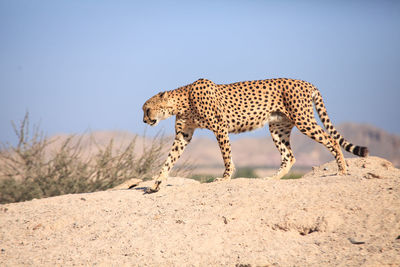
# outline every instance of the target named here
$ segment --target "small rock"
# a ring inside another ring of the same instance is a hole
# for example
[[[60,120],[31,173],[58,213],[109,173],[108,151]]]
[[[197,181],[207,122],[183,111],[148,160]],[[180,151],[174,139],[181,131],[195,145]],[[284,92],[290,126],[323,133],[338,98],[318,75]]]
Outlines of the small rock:
[[[32,230],[36,230],[44,226],[40,223],[38,224],[32,228]]]
[[[371,172],[369,172],[365,175],[363,176],[367,179],[377,178],[378,179],[382,179],[382,177],[378,175]]]
[[[353,244],[358,245],[365,244],[365,242],[363,241],[356,241],[353,239],[352,238],[348,238],[349,241]]]
[[[382,162],[381,166],[387,169],[387,171],[390,167],[394,167],[393,166],[390,162]]]

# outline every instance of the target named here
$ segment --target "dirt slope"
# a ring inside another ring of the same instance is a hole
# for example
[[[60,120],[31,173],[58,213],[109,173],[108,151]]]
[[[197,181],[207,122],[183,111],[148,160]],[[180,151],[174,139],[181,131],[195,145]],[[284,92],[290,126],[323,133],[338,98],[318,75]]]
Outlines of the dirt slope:
[[[249,264],[256,266],[398,266],[400,259],[400,171],[392,167],[388,161],[373,157],[365,159],[349,159],[350,176],[333,176],[337,166],[332,162],[315,169],[303,178],[296,180],[279,180],[237,179],[227,182],[201,184],[189,179],[173,178],[157,194],[143,195],[143,188],[148,185],[144,182],[132,190],[119,190],[85,194],[68,195],[20,203],[0,205],[0,266],[104,265],[155,266],[236,266]]]

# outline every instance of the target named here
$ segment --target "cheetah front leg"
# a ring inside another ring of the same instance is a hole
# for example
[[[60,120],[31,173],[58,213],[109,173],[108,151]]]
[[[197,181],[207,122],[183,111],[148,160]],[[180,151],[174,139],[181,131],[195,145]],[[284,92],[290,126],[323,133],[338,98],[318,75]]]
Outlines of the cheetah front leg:
[[[214,133],[217,139],[220,148],[224,163],[225,167],[225,170],[222,178],[217,178],[213,181],[219,181],[230,180],[235,170],[231,155],[231,147],[228,132],[227,130],[216,130],[218,131],[214,131]]]
[[[159,191],[161,182],[167,178],[170,171],[173,167],[176,162],[180,157],[188,143],[191,141],[194,131],[194,129],[186,126],[186,122],[177,118],[175,126],[176,135],[174,141],[167,158],[161,169],[159,174],[155,178],[155,182],[153,186],[146,189],[145,193],[153,193]]]

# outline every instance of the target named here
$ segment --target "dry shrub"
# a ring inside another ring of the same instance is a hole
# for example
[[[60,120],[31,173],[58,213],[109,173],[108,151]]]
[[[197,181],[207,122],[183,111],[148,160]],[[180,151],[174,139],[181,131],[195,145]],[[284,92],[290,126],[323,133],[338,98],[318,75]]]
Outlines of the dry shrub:
[[[132,178],[149,179],[157,174],[163,162],[165,155],[167,139],[160,134],[150,139],[149,143],[142,144],[144,150],[140,153],[134,152],[138,137],[136,135],[129,144],[123,147],[115,148],[113,138],[106,146],[97,148],[96,152],[90,153],[87,157],[82,154],[81,136],[70,135],[62,142],[61,146],[54,151],[49,151],[49,145],[53,142],[42,133],[37,126],[33,126],[33,133],[29,134],[29,116],[27,112],[19,127],[12,123],[14,131],[18,138],[18,145],[1,144],[0,153],[0,203],[19,202],[39,198],[55,196],[64,194],[90,192],[105,190]],[[181,167],[176,170],[174,175],[189,175],[190,167]],[[91,145],[97,145],[93,139]],[[150,138],[143,138],[144,142]]]

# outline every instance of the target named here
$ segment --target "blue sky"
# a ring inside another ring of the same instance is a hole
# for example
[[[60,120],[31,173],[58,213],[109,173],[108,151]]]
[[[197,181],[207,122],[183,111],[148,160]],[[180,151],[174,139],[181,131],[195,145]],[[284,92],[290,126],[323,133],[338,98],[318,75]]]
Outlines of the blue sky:
[[[372,124],[400,135],[400,78],[400,1],[164,1],[40,1],[0,0],[0,142],[15,141],[10,121],[20,121],[29,110],[32,123],[40,123],[41,128],[49,135],[60,133],[79,133],[89,130],[123,130],[140,133],[144,130],[141,107],[145,100],[159,91],[173,89],[192,82],[199,78],[207,78],[219,83],[279,77],[297,78],[311,82],[319,88],[325,100],[331,118],[335,124],[348,121]],[[152,134],[164,128],[167,134],[173,134],[173,119],[168,119],[155,129],[147,129]]]

